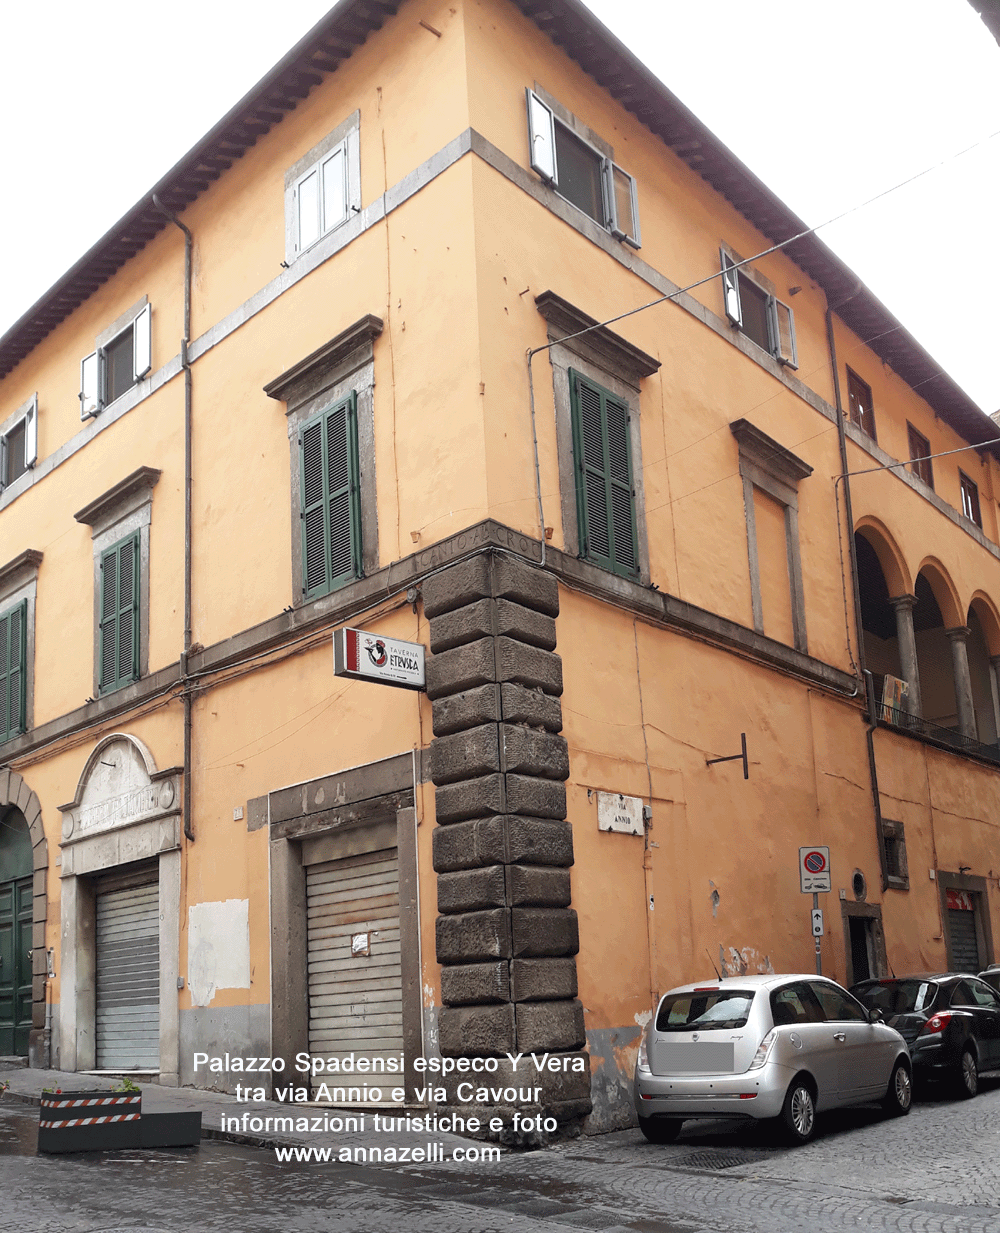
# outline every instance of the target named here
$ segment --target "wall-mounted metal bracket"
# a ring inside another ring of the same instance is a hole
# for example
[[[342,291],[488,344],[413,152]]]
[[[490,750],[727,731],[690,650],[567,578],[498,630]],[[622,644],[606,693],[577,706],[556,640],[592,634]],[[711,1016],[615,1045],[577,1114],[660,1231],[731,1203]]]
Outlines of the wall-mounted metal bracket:
[[[715,764],[739,760],[743,762],[743,773],[745,781],[749,779],[746,734],[741,732],[741,736],[742,754],[712,759],[706,759],[706,766],[710,766]]]

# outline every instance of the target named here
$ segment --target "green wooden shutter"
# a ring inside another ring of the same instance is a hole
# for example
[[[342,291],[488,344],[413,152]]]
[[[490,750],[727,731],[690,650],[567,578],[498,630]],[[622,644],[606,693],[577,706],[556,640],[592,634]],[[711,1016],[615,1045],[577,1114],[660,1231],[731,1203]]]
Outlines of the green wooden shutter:
[[[635,577],[638,573],[637,540],[631,455],[629,407],[625,402],[571,368],[570,376],[580,555],[624,576]]]
[[[114,546],[102,555],[100,567],[100,620],[99,671],[101,692],[107,692],[139,678],[139,536],[135,535]]]
[[[0,740],[5,740],[24,731],[26,727],[26,647],[27,601],[25,600],[0,616]]]
[[[328,592],[344,582],[362,575],[360,489],[357,429],[357,394],[352,394],[304,426],[300,433],[300,465],[303,568],[303,591],[308,598]]]

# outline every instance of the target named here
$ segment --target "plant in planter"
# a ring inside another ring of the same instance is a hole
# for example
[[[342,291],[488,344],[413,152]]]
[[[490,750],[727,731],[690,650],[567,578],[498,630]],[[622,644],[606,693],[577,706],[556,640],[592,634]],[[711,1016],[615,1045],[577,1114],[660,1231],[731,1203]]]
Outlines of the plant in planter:
[[[148,1148],[196,1146],[201,1138],[201,1112],[143,1113],[141,1089],[131,1078],[125,1077],[112,1089],[77,1092],[44,1089],[41,1099],[38,1144],[38,1152],[59,1153],[142,1147]]]

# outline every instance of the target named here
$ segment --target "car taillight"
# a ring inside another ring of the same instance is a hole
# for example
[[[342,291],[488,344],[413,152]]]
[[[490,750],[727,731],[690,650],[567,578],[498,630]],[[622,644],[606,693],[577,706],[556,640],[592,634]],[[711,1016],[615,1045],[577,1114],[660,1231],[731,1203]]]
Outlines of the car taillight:
[[[645,1030],[642,1034],[637,1060],[638,1069],[649,1070],[648,1051]]]
[[[953,1017],[950,1012],[942,1012],[934,1015],[928,1020],[920,1031],[920,1035],[929,1035],[943,1032]]]
[[[750,1064],[749,1069],[754,1069],[763,1066],[771,1049],[777,1034],[774,1029],[771,1029],[762,1040]]]

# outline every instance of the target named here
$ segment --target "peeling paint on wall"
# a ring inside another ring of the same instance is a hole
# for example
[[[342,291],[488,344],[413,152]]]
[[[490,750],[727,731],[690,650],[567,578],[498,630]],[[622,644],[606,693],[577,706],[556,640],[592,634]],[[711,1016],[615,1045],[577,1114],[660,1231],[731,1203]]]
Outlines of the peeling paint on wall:
[[[775,971],[768,955],[761,955],[759,951],[752,947],[745,947],[739,950],[733,947],[728,948],[728,958],[725,949],[720,943],[719,950],[719,963],[722,976],[746,975],[751,974],[774,975]]]
[[[594,1029],[586,1031],[591,1063],[591,1095],[593,1110],[584,1123],[584,1132],[594,1134],[636,1126],[632,1095],[632,1078],[642,1032],[640,1027],[622,1027],[609,1029]]]
[[[231,899],[226,901],[206,902],[189,907],[187,979],[193,1005],[197,1007],[209,1006],[218,989],[249,989],[251,985],[249,931],[249,901],[245,899]]]
[[[646,1028],[652,1017],[652,1011],[650,1010],[635,1013],[634,1019],[636,1024],[642,1029]]]

